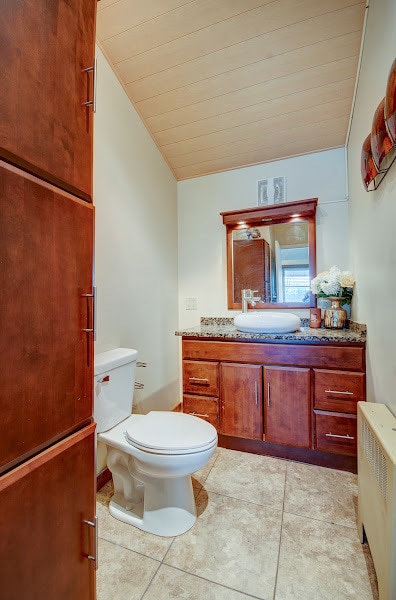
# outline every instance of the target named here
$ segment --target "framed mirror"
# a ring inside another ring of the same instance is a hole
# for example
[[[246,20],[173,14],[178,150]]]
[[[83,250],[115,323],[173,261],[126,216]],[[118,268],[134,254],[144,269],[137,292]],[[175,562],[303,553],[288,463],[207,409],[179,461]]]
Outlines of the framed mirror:
[[[310,281],[316,276],[316,214],[317,198],[300,201],[221,213],[226,230],[227,258],[227,292],[229,309],[242,309],[242,289],[255,290],[255,295],[261,300],[255,304],[254,309],[283,308],[308,308],[316,305],[316,299],[310,290]]]

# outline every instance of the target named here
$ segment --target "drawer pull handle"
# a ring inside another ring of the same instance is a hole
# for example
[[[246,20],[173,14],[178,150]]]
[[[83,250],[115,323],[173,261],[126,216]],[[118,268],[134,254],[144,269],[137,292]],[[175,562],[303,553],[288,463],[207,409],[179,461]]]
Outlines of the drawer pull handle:
[[[344,435],[332,434],[331,432],[324,435],[327,437],[331,437],[336,438],[347,439],[354,440],[355,438],[355,437],[348,435],[350,434]]]
[[[98,568],[98,518],[99,517],[95,516],[93,521],[88,520],[84,518],[83,522],[94,529],[95,538],[94,539],[94,552],[95,553],[86,555],[87,559],[94,562],[94,567],[96,571]]]
[[[337,394],[346,395],[353,395],[353,392],[347,391],[339,391],[328,389],[324,391],[327,393]]]
[[[207,414],[202,414],[193,412],[189,412],[191,413],[187,413],[193,416],[208,418],[209,418],[209,415]]]
[[[208,378],[207,378],[189,377],[189,381],[193,382],[194,383],[205,384],[209,384],[209,382]]]

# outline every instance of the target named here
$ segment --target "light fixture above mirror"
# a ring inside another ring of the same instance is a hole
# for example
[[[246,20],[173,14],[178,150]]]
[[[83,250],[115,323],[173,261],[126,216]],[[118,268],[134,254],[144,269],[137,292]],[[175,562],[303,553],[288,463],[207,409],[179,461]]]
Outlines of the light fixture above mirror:
[[[316,225],[315,221],[317,198],[221,213],[226,230],[227,260],[227,292],[229,309],[242,309],[241,289],[253,289],[261,300],[254,305],[255,310],[270,308],[308,308],[316,305],[315,299],[310,290],[310,282],[316,274]]]

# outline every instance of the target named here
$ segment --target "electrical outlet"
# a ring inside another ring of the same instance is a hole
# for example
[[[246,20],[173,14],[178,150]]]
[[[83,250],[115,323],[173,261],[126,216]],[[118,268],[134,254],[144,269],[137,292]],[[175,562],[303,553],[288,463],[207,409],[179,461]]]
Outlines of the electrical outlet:
[[[188,310],[197,310],[197,298],[193,297],[188,297],[186,298],[185,299],[185,309]]]

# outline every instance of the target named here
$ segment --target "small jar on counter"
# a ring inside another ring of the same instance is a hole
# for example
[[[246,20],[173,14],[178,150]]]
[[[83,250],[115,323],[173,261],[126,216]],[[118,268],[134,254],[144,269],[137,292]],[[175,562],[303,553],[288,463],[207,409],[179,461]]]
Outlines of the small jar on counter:
[[[321,309],[319,308],[311,308],[310,311],[310,315],[309,324],[310,328],[320,328],[321,326]]]

